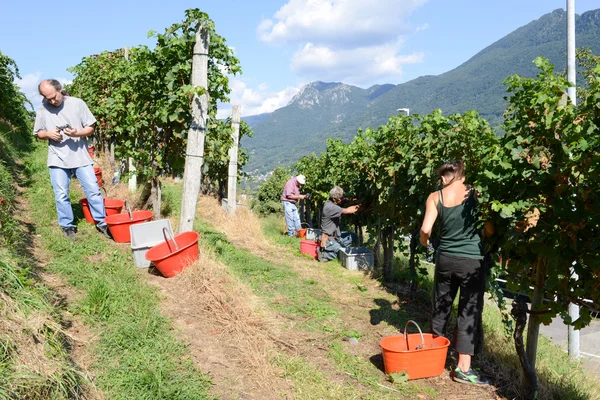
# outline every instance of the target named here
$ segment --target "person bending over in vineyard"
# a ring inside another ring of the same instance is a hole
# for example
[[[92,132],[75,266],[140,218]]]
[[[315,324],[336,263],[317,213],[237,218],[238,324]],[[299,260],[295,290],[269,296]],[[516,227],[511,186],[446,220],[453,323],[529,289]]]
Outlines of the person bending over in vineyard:
[[[58,218],[58,222],[67,238],[71,239],[76,236],[76,228],[71,203],[69,197],[69,189],[71,178],[74,174],[82,187],[87,198],[92,216],[97,223],[96,228],[107,237],[110,238],[108,227],[104,221],[106,216],[103,198],[101,194],[93,168],[93,161],[88,152],[87,137],[93,133],[96,120],[83,100],[63,94],[60,82],[54,79],[48,79],[41,82],[37,88],[44,100],[38,109],[34,126],[34,133],[39,139],[48,140],[48,155],[47,164],[49,168],[51,182],[54,193]]]
[[[426,210],[423,224],[420,233],[420,243],[427,247],[434,223],[439,214],[441,238],[437,248],[434,283],[432,330],[434,335],[445,336],[453,302],[459,289],[460,293],[458,308],[458,316],[455,339],[455,347],[458,354],[458,364],[453,374],[453,378],[457,382],[477,385],[490,384],[489,380],[480,376],[471,366],[471,359],[474,354],[476,342],[480,327],[484,290],[483,247],[481,241],[480,231],[477,227],[477,199],[473,188],[465,184],[464,165],[462,160],[443,163],[438,172],[442,182],[442,189],[430,194],[426,202]]]
[[[318,260],[321,262],[326,262],[337,258],[340,248],[351,246],[356,240],[356,235],[352,232],[345,232],[343,236],[340,231],[340,218],[342,214],[352,214],[358,211],[360,205],[353,205],[343,209],[339,204],[343,201],[344,193],[342,187],[336,186],[330,190],[330,199],[328,199],[323,207],[321,222],[322,235],[321,240],[321,246],[317,250]]]
[[[289,236],[297,236],[297,231],[301,229],[301,224],[297,206],[297,201],[305,198],[308,196],[300,194],[300,187],[305,184],[305,175],[298,175],[298,176],[290,178],[286,183],[283,190],[281,199],[285,216],[286,224]]]

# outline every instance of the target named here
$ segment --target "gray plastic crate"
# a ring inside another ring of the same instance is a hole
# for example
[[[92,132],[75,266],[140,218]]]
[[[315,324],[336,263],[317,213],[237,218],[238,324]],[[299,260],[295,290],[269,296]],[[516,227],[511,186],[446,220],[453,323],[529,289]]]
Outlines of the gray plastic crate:
[[[311,228],[307,228],[306,233],[306,240],[315,240],[315,241],[320,239],[322,232],[322,230],[320,229]]]
[[[150,248],[165,241],[163,232],[163,228],[167,228],[168,232],[173,235],[172,227],[169,220],[165,219],[161,219],[144,223],[134,224],[130,226],[131,242],[131,247],[136,267],[141,268],[148,268],[151,264],[149,260],[146,260],[145,255]]]
[[[373,268],[374,264],[374,252],[364,247],[349,247],[347,248],[343,248],[339,250],[339,257],[340,261],[345,268],[349,270],[369,270]]]

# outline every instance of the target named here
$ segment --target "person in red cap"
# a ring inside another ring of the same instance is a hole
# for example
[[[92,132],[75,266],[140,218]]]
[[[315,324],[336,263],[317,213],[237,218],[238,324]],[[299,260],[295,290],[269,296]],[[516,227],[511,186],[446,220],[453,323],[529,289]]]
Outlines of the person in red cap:
[[[305,184],[305,176],[300,174],[298,176],[290,178],[285,184],[281,198],[284,212],[288,236],[297,236],[297,231],[301,229],[301,224],[296,201],[304,199],[308,196],[300,194],[300,187]]]

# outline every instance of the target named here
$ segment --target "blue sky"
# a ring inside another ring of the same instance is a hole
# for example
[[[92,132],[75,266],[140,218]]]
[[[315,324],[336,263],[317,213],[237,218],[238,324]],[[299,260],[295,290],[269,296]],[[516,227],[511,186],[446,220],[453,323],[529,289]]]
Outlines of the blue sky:
[[[272,111],[285,105],[304,84],[317,80],[345,82],[365,88],[380,83],[402,83],[423,75],[437,75],[457,67],[481,50],[516,29],[558,8],[566,8],[566,0],[323,0],[211,0],[197,1],[173,0],[160,2],[151,0],[62,1],[56,2],[0,0],[0,51],[17,62],[22,78],[18,83],[34,104],[40,104],[36,85],[43,79],[52,77],[68,83],[73,77],[66,69],[79,63],[83,57],[126,46],[153,45],[146,33],[151,30],[162,32],[166,27],[183,18],[184,9],[198,7],[215,21],[217,31],[235,51],[241,62],[243,74],[231,79],[231,103],[241,105],[243,116]],[[599,0],[574,0],[577,14],[600,7]],[[225,104],[220,109],[220,117],[228,114],[230,106]]]

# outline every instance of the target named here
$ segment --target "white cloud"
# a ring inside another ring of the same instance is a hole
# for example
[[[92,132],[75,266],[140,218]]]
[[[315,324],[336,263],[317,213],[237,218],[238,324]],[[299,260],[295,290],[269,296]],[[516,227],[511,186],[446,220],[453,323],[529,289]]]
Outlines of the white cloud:
[[[429,25],[426,23],[424,24],[423,24],[419,26],[417,26],[416,31],[417,32],[423,31],[427,29],[428,29]]]
[[[36,110],[41,102],[41,96],[39,95],[37,87],[40,81],[41,72],[37,72],[24,75],[21,79],[15,79],[15,82],[26,96],[30,100]]]
[[[219,104],[219,109],[217,115],[218,118],[226,118],[231,115],[231,109],[232,105],[239,105],[241,108],[241,115],[246,116],[269,113],[288,104],[292,97],[299,91],[299,87],[288,87],[283,90],[277,92],[269,91],[267,84],[263,83],[259,84],[257,89],[249,88],[246,83],[238,79],[232,79],[230,82],[231,91],[230,96],[230,102],[227,104]]]
[[[21,79],[16,79],[15,82],[26,96],[31,102],[35,111],[37,109],[41,103],[42,98],[39,94],[38,90],[38,86],[41,81],[41,72],[37,71],[37,72],[24,75]],[[56,78],[63,86],[66,84],[72,83],[72,80],[62,77],[64,78]]]
[[[415,29],[406,19],[414,10],[424,4],[427,0],[372,0],[368,1],[360,0],[291,0],[275,13],[273,19],[263,20],[259,26],[258,30],[261,40],[270,43],[300,43],[308,41],[352,46],[357,44],[361,46],[395,39],[400,34],[405,34],[411,32]]]
[[[367,2],[363,0],[289,0],[272,18],[263,20],[258,28],[258,34],[261,40],[270,44],[286,44],[297,45],[298,49],[292,57],[291,67],[294,72],[308,80],[335,80],[358,84],[368,84],[385,79],[398,79],[402,74],[402,64],[423,62],[423,53],[415,52],[408,54],[401,53],[407,35],[427,29],[427,24],[415,25],[407,18],[428,0],[371,0]]]
[[[393,78],[402,74],[402,65],[407,64],[413,64],[423,62],[424,53],[414,53],[407,55],[401,55],[397,54],[402,43],[388,43],[377,46],[363,47],[352,49],[333,50],[326,47],[321,47],[308,43],[292,57],[291,67],[294,72],[311,79],[328,80],[340,80],[346,83],[359,85],[364,84],[369,84],[373,81],[383,78]]]

